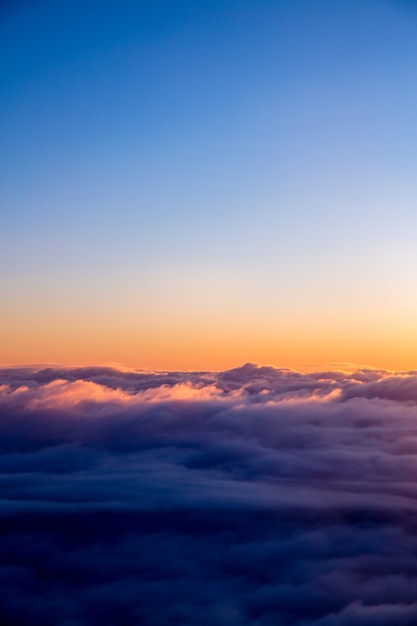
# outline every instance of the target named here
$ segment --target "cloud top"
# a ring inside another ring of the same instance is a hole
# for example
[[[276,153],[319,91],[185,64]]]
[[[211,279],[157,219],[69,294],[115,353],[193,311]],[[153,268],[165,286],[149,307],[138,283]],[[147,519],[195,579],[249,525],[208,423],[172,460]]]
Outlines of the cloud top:
[[[294,625],[307,626],[411,625],[417,622],[416,514],[417,510],[417,372],[395,373],[368,369],[306,373],[248,364],[225,372],[143,372],[104,367],[66,368],[12,368],[0,370],[0,539],[1,569],[0,614],[5,624],[88,625],[116,623],[162,625],[226,624],[244,626]]]

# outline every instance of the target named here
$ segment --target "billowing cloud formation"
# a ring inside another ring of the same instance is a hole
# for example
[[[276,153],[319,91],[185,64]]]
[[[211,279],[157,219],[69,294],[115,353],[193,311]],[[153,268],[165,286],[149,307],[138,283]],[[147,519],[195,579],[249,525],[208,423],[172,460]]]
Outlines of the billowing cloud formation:
[[[0,370],[0,623],[7,625],[76,626],[136,625],[163,626],[411,626],[417,623],[417,372],[395,374],[376,370],[332,371],[306,374],[249,364],[228,372],[142,372],[103,367],[39,369],[17,368]]]

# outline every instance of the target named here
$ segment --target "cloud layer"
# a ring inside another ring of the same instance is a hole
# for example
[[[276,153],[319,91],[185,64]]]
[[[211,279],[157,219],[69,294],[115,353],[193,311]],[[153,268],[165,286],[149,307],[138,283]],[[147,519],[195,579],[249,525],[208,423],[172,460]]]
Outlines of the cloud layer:
[[[409,626],[417,624],[417,372],[397,373],[364,369],[352,372],[332,371],[305,374],[249,364],[226,372],[143,372],[104,367],[74,368],[16,368],[0,370],[0,615],[2,624],[56,626],[136,625],[163,626],[226,625],[235,626]]]

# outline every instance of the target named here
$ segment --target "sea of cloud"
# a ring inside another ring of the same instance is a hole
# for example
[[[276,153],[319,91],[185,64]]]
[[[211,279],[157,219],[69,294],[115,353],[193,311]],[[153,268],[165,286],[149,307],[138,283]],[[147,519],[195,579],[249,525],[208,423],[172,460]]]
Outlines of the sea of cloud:
[[[4,626],[415,626],[417,622],[417,372],[394,373],[380,370],[332,371],[304,373],[249,364],[224,372],[147,372],[104,367],[60,368],[3,368],[0,372],[0,623]]]

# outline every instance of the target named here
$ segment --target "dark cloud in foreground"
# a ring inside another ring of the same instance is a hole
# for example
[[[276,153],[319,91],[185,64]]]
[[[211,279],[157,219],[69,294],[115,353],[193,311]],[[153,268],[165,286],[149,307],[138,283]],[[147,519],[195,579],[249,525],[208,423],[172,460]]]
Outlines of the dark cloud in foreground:
[[[154,373],[103,367],[77,368],[13,368],[0,370],[0,621],[1,625],[69,626],[136,625],[163,626],[415,626],[417,622],[417,372],[395,374],[376,370],[334,371],[306,374],[249,364],[228,372]]]

